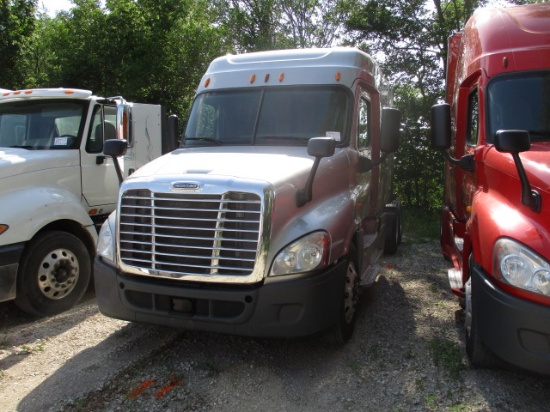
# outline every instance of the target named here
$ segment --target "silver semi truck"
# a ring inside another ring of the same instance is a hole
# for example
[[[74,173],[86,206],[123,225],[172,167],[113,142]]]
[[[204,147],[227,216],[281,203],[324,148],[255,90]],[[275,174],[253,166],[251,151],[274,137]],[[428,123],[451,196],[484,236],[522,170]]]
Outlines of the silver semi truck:
[[[388,107],[378,65],[371,57],[355,48],[333,48],[329,49],[287,50],[223,56],[213,61],[200,82],[180,148],[152,162],[129,177],[121,186],[117,211],[110,216],[100,231],[95,270],[96,294],[101,313],[115,318],[199,330],[253,336],[299,337],[327,329],[338,342],[346,342],[352,334],[361,286],[374,283],[380,267],[375,263],[383,251],[394,253],[402,236],[400,204],[391,198],[393,153],[397,150],[401,113]]]

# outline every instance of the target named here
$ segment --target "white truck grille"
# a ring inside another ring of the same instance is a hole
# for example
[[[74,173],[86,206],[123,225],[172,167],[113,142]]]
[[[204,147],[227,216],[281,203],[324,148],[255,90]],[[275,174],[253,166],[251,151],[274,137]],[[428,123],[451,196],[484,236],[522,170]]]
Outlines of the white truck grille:
[[[155,193],[148,190],[128,190],[122,195],[119,224],[120,257],[123,263],[162,276],[178,278],[188,275],[203,276],[215,275],[248,276],[253,271],[258,249],[261,223],[261,200],[257,194],[238,192],[230,192],[218,195],[187,193]]]

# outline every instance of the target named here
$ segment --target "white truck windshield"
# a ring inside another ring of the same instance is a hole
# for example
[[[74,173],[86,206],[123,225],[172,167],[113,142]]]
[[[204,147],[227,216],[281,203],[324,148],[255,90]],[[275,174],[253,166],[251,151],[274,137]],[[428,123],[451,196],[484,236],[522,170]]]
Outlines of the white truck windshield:
[[[78,148],[79,133],[83,116],[84,104],[77,102],[41,100],[39,101],[29,101],[13,103],[5,103],[0,105],[0,147],[15,147],[33,150],[66,149]]]
[[[351,111],[352,97],[348,90],[338,87],[330,87],[292,88],[266,88],[250,90],[227,90],[204,93],[196,97],[191,113],[185,135],[185,146],[210,144],[227,145],[305,145],[310,138],[327,136],[332,137],[339,142],[347,139]]]
[[[501,130],[525,130],[529,132],[532,140],[550,140],[550,72],[534,72],[536,73],[507,75],[494,80],[488,87],[489,138],[491,142],[496,131]]]

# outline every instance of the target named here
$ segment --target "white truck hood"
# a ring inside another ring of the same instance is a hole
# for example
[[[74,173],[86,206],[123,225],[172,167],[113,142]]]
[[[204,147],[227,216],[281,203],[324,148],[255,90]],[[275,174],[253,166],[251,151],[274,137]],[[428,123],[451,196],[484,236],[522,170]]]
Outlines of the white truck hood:
[[[152,175],[159,176],[163,175],[177,176],[202,174],[264,181],[276,186],[283,182],[288,182],[290,178],[308,174],[313,164],[314,158],[308,155],[306,147],[243,147],[227,146],[225,147],[208,147],[180,149],[155,160],[146,165],[130,176],[128,180],[135,178],[146,178]]]
[[[27,173],[60,167],[64,167],[78,165],[78,156],[70,155],[68,150],[31,150],[16,148],[10,148],[2,147],[0,150],[0,179]]]

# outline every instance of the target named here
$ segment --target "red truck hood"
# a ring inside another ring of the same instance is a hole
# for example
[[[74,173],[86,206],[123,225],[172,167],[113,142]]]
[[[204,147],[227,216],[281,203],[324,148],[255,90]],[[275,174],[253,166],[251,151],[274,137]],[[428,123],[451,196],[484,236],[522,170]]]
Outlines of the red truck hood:
[[[529,151],[520,153],[521,160],[532,188],[545,193],[550,194],[550,142],[533,142]],[[485,159],[485,162],[488,167],[498,170],[511,178],[519,179],[517,169],[511,155],[506,153],[499,153],[494,146],[490,146]]]
[[[550,142],[536,142],[531,144],[531,148],[530,151],[521,153],[520,156],[530,182],[531,186],[535,187],[539,190],[550,193]]]

